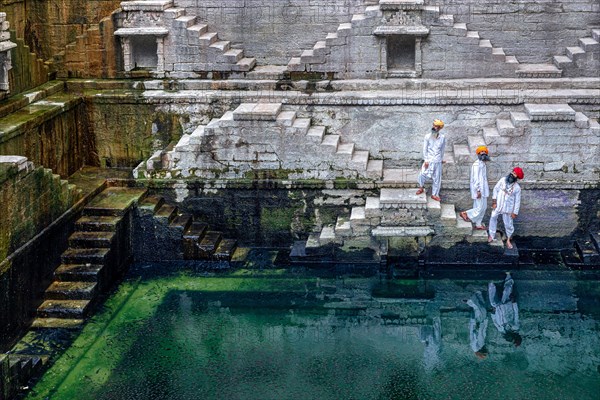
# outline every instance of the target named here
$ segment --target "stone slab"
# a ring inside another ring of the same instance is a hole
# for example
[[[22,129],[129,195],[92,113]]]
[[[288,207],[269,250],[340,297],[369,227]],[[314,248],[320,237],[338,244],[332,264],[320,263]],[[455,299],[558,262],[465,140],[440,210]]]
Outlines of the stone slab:
[[[165,36],[169,33],[168,29],[159,27],[137,27],[135,28],[121,28],[114,32],[114,36],[133,36],[146,35],[161,36]]]
[[[567,104],[536,104],[528,103],[524,105],[528,116],[533,121],[574,121],[576,112]]]
[[[254,121],[258,120],[265,121],[276,121],[277,117],[281,110],[282,104],[280,103],[242,103],[233,113],[233,119],[238,121],[245,120]]]
[[[394,206],[400,208],[426,208],[427,204],[427,199],[425,193],[416,194],[416,189],[404,189],[382,188],[379,199],[380,203],[380,207],[389,208],[386,206]]]
[[[422,237],[431,235],[435,232],[431,227],[425,226],[418,226],[414,227],[406,226],[378,226],[372,230],[372,235],[380,237]]]

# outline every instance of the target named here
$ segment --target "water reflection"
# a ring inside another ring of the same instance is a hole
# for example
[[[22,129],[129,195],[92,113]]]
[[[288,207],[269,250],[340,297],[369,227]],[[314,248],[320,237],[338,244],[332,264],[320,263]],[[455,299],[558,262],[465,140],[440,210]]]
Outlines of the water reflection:
[[[121,308],[153,307],[152,314],[136,325],[123,323],[127,330],[119,330],[118,318],[113,315],[102,339],[112,343],[129,343],[125,352],[113,354],[98,343],[86,350],[85,357],[94,359],[93,365],[112,365],[100,381],[97,370],[72,366],[71,375],[80,374],[86,378],[66,379],[51,398],[61,399],[77,393],[78,398],[111,399],[417,399],[465,398],[478,399],[568,398],[595,399],[600,391],[600,328],[594,314],[583,314],[577,309],[582,283],[565,281],[523,280],[516,274],[496,282],[446,280],[385,282],[377,279],[301,278],[291,283],[256,278],[239,280],[234,290],[222,290],[234,280],[213,281],[209,278],[156,278],[154,282],[142,285],[132,297],[138,300]],[[595,309],[599,293],[587,291],[586,310]],[[517,348],[514,336],[506,336],[510,333],[524,338]]]

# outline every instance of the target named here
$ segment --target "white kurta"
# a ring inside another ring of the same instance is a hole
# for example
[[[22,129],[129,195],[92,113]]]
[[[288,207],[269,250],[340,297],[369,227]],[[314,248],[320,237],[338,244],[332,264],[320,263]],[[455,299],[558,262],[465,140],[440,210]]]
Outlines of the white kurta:
[[[496,209],[493,210],[490,219],[488,233],[490,237],[495,238],[497,227],[497,222],[498,216],[502,215],[507,237],[511,238],[514,232],[514,226],[511,214],[518,215],[520,208],[521,189],[518,183],[508,184],[505,177],[502,177],[495,186],[493,192],[493,197],[496,201]]]
[[[432,189],[432,195],[438,195],[441,187],[442,166],[442,162],[444,154],[446,141],[445,136],[440,133],[436,139],[432,134],[428,134],[424,139],[423,150],[423,160],[429,164],[428,168],[422,167],[418,177],[418,183],[420,187],[424,187],[425,182],[429,180],[433,180]]]
[[[469,325],[469,339],[471,348],[474,352],[478,352],[485,346],[485,342],[488,323],[485,305],[481,292],[475,292],[472,296],[466,303],[473,309],[473,315],[470,320]]]
[[[466,211],[468,218],[478,227],[482,226],[482,222],[487,208],[487,199],[489,196],[489,187],[487,179],[487,167],[485,162],[478,160],[472,164],[470,178],[470,186],[471,196],[474,201],[472,209]],[[477,193],[481,192],[481,198],[477,198]]]
[[[520,328],[519,319],[518,305],[510,299],[512,293],[514,282],[510,275],[507,275],[504,284],[502,298],[498,300],[496,293],[496,286],[492,281],[488,285],[488,291],[490,303],[495,309],[495,310],[491,317],[494,324],[500,333],[504,334],[509,331],[517,332]]]

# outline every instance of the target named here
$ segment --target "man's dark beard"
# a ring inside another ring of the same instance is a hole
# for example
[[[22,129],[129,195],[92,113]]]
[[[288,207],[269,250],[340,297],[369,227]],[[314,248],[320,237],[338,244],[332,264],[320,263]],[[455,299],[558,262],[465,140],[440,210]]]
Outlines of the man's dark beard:
[[[506,178],[506,180],[508,184],[512,184],[517,181],[517,179],[514,175],[510,174],[508,174]]]
[[[490,159],[488,155],[484,153],[482,153],[478,155],[478,157],[480,161],[489,161]]]

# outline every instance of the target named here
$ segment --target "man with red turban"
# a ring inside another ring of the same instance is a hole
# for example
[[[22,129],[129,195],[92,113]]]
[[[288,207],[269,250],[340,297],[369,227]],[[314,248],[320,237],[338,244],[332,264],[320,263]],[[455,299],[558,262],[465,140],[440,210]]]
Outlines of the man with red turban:
[[[515,167],[512,172],[505,177],[501,178],[495,186],[493,192],[492,212],[489,224],[488,237],[488,242],[494,241],[496,233],[498,216],[502,215],[503,220],[506,231],[507,239],[506,245],[509,250],[513,248],[511,241],[514,230],[513,219],[517,218],[520,209],[521,189],[517,181],[524,178],[523,170],[519,167]]]

